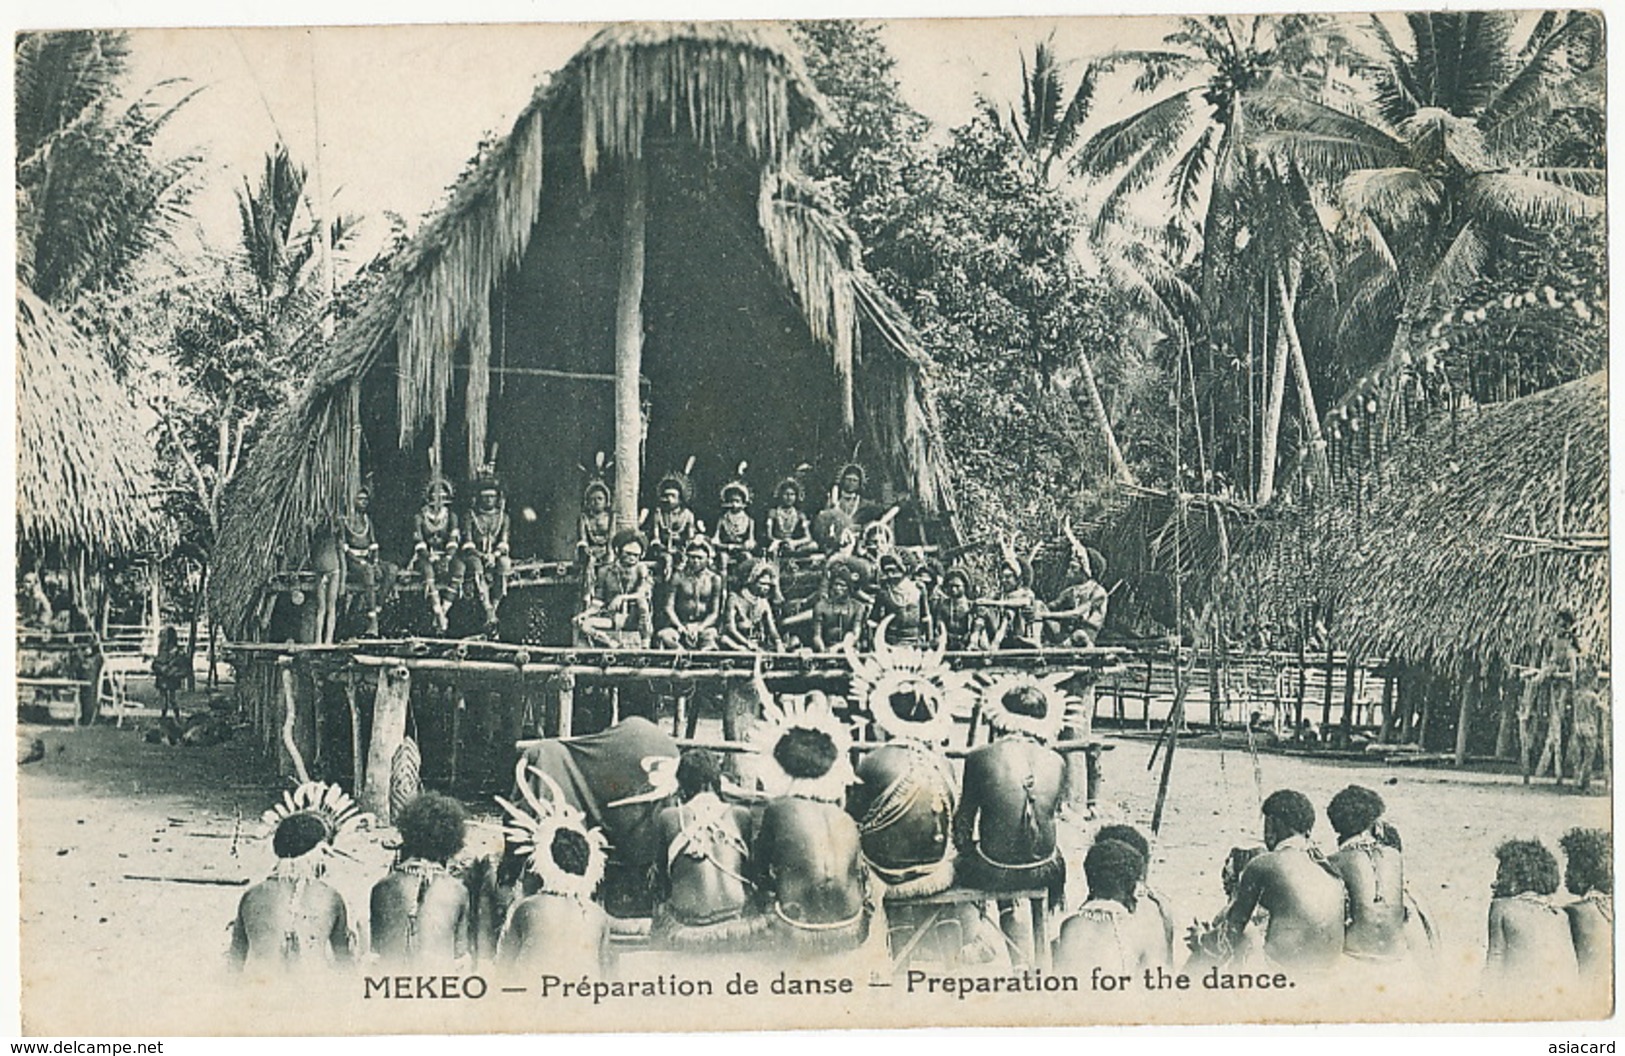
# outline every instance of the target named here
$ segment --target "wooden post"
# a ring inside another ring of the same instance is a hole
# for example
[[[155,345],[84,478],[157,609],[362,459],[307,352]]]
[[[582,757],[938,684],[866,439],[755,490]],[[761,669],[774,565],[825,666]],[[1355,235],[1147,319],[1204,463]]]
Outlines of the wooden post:
[[[1469,724],[1471,718],[1475,679],[1467,677],[1462,680],[1460,688],[1460,702],[1456,735],[1454,764],[1458,767],[1464,766],[1466,760]]]
[[[1515,694],[1510,690],[1509,681],[1504,675],[1496,680],[1494,693],[1499,707],[1499,721],[1494,755],[1498,759],[1513,759],[1512,743],[1516,717],[1515,710]]]
[[[641,390],[642,317],[641,304],[644,288],[646,207],[645,173],[641,157],[631,156],[623,159],[623,218],[615,323],[615,461],[614,518],[617,529],[636,528],[638,521],[642,429]]]
[[[364,769],[365,759],[362,753],[360,716],[356,693],[356,674],[353,668],[346,672],[345,681],[345,693],[350,719],[352,756],[352,793],[359,796],[364,784]]]
[[[459,684],[456,690],[452,702],[450,757],[448,785],[454,794],[457,786],[462,716],[466,706],[466,695]]]
[[[572,735],[573,727],[574,693],[576,681],[574,674],[566,672],[556,677],[554,681],[558,700],[558,737],[567,738]]]
[[[402,664],[380,671],[374,703],[372,731],[365,773],[365,782],[361,801],[363,809],[372,812],[384,825],[391,822],[390,794],[393,760],[405,737],[407,711],[412,683],[410,671]]]
[[[1429,672],[1423,672],[1417,681],[1421,691],[1420,704],[1420,716],[1418,721],[1416,742],[1423,751],[1427,751],[1427,738],[1437,687],[1436,682]]]
[[[1391,743],[1397,726],[1395,683],[1397,675],[1394,665],[1390,662],[1383,669],[1383,691],[1381,707],[1382,721],[1378,743],[1386,744]]]
[[[1341,719],[1341,747],[1346,751],[1352,742],[1353,718],[1355,703],[1356,680],[1358,659],[1352,652],[1348,655],[1345,667],[1346,680],[1344,689],[1343,712]]]
[[[1331,712],[1333,693],[1333,683],[1335,675],[1335,663],[1333,645],[1328,635],[1325,665],[1325,687],[1323,697],[1322,719],[1320,725],[1322,738],[1327,737],[1331,722]]]

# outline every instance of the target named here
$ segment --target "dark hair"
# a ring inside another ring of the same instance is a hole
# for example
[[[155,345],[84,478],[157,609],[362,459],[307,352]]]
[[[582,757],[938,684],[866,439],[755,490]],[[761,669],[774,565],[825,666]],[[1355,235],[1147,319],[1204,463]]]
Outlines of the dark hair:
[[[1132,825],[1121,823],[1103,825],[1094,835],[1093,843],[1097,844],[1107,841],[1115,841],[1126,844],[1136,850],[1148,868],[1150,853],[1149,843],[1144,835]]]
[[[633,528],[624,528],[614,533],[611,540],[611,549],[617,552],[630,543],[636,542],[645,553],[648,548],[647,540],[641,531]]]
[[[1371,828],[1384,812],[1386,806],[1380,795],[1371,789],[1351,784],[1334,795],[1326,808],[1327,817],[1339,838],[1345,838]]]
[[[1495,853],[1499,864],[1493,890],[1496,897],[1509,897],[1531,891],[1540,895],[1550,895],[1559,888],[1559,872],[1556,859],[1546,847],[1537,840],[1509,840],[1497,847]]]
[[[794,779],[816,779],[828,773],[838,757],[838,750],[833,740],[825,732],[801,727],[792,727],[782,735],[773,750],[773,756],[782,769]]]
[[[1036,686],[1024,685],[1008,691],[1001,699],[1002,706],[1012,714],[1033,718],[1042,718],[1046,716],[1048,703],[1043,693]]]
[[[1232,896],[1241,876],[1249,864],[1263,852],[1263,848],[1253,847],[1233,847],[1228,853],[1221,871],[1221,884],[1226,897]]]
[[[1291,789],[1282,789],[1274,792],[1267,797],[1262,805],[1262,813],[1283,826],[1292,834],[1308,834],[1313,828],[1316,818],[1315,809],[1309,799],[1301,793]]]
[[[1583,895],[1592,890],[1610,891],[1612,887],[1612,835],[1603,829],[1574,828],[1565,833],[1558,843],[1566,858],[1565,883],[1568,891],[1576,895]]]
[[[1375,825],[1374,832],[1378,842],[1397,851],[1403,851],[1403,843],[1399,830],[1390,823],[1384,820],[1379,822]]]
[[[328,827],[319,817],[308,813],[296,813],[284,819],[278,824],[273,837],[273,850],[278,858],[288,859],[302,857],[330,837]]]
[[[566,828],[560,828],[555,831],[550,843],[549,852],[554,862],[562,871],[575,876],[582,876],[586,874],[590,858],[590,848],[587,839],[577,830]]]
[[[460,803],[451,797],[435,792],[425,792],[414,798],[402,808],[396,820],[396,827],[401,837],[400,852],[403,858],[418,858],[428,861],[445,863],[464,846],[466,813]]]
[[[1144,875],[1145,859],[1136,848],[1127,843],[1114,839],[1096,840],[1084,857],[1083,869],[1091,897],[1118,898],[1132,909],[1134,884]]]
[[[945,589],[949,581],[956,579],[960,580],[965,586],[967,593],[973,590],[969,574],[965,569],[956,566],[947,570],[942,576],[941,583]]]
[[[717,754],[707,749],[695,748],[682,751],[676,774],[680,797],[685,801],[704,791],[721,789],[721,767]]]

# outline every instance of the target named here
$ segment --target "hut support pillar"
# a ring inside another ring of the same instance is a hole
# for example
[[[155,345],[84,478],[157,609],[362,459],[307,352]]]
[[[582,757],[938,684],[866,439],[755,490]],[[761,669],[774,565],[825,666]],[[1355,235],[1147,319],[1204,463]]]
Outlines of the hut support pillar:
[[[1467,753],[1469,726],[1472,713],[1472,704],[1477,686],[1477,679],[1468,677],[1463,679],[1460,688],[1460,700],[1454,752],[1454,763],[1458,768],[1465,764]]]
[[[627,157],[623,169],[623,217],[615,325],[615,454],[614,518],[617,529],[635,528],[638,523],[642,435],[643,429],[640,385],[643,332],[641,309],[645,268],[646,179],[642,157]]]
[[[363,809],[371,812],[384,824],[391,824],[390,795],[393,760],[405,737],[407,711],[412,681],[409,669],[402,664],[381,671],[378,678],[373,714],[373,722],[361,800]]]

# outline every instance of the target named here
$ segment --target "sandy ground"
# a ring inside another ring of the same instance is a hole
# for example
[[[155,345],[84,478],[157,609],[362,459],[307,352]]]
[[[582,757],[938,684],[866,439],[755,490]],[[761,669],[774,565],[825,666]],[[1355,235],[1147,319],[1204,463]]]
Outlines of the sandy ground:
[[[20,770],[21,955],[25,1031],[31,1034],[247,1032],[272,1033],[380,1028],[364,1019],[326,1018],[320,998],[334,998],[340,1016],[360,1012],[359,985],[342,985],[347,1006],[330,992],[309,991],[298,1016],[255,1019],[223,986],[227,928],[246,882],[264,877],[272,859],[258,819],[282,787],[246,740],[204,749],[144,743],[137,728],[23,727],[45,739],[47,757]],[[1165,823],[1153,854],[1152,881],[1182,924],[1222,908],[1219,869],[1229,847],[1258,842],[1260,794],[1285,786],[1303,790],[1321,809],[1338,788],[1356,782],[1380,790],[1405,841],[1408,883],[1443,935],[1439,975],[1427,984],[1439,998],[1418,1013],[1332,1006],[1313,1014],[1248,1002],[1218,1011],[1169,1006],[1144,1015],[1169,1019],[1300,1018],[1477,1018],[1504,1010],[1457,1004],[1454,992],[1469,989],[1483,963],[1485,923],[1496,843],[1510,837],[1538,837],[1555,851],[1557,837],[1570,826],[1610,826],[1609,796],[1583,796],[1501,775],[1342,763],[1181,746],[1176,758]],[[1101,818],[1149,825],[1158,773],[1147,769],[1150,741],[1109,738]],[[354,911],[364,911],[367,890],[390,857],[374,835],[349,842],[352,860],[337,862],[332,877]],[[930,1023],[973,1014],[994,1023],[1027,1016],[967,1002],[899,1019]],[[393,1021],[402,1029],[477,1029],[496,1021],[405,1018]],[[1602,979],[1582,1003],[1589,1015],[1607,1015],[1612,988]],[[1063,1011],[1043,1013],[1064,1022],[1119,1018],[1129,1014]],[[675,1009],[670,1024],[717,1025],[691,1008]],[[1069,862],[1078,863],[1086,832],[1065,833]],[[826,1014],[809,1002],[794,1017],[764,1020],[782,1025]],[[1323,816],[1315,834],[1325,846],[1333,842]],[[609,1029],[640,1026],[640,1022],[596,1021]],[[550,1021],[532,1018],[517,1025],[537,1029]],[[481,844],[496,837],[488,828],[474,837]]]

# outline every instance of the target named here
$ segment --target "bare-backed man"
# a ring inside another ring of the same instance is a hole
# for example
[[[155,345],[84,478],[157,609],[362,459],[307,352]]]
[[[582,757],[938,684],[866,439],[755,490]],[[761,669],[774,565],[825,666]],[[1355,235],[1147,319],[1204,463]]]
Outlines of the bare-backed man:
[[[456,799],[428,791],[407,803],[395,821],[402,840],[397,859],[387,876],[374,885],[370,897],[371,948],[384,962],[394,965],[449,965],[468,954],[469,894],[463,882],[451,873],[447,863],[464,847],[466,814]]]
[[[1064,923],[1054,952],[1057,969],[1086,975],[1097,969],[1114,974],[1131,973],[1137,976],[1144,968],[1171,967],[1169,951],[1160,923],[1137,913],[1138,903],[1136,892],[1146,864],[1136,848],[1115,839],[1097,840],[1086,854],[1083,867],[1089,895],[1081,908]]]
[[[754,831],[750,810],[721,799],[721,766],[715,754],[702,748],[684,751],[676,771],[680,803],[662,810],[656,821],[660,842],[667,850],[656,863],[658,900],[654,908],[650,942],[657,948],[697,953],[728,953],[746,950],[761,931],[763,920],[754,910],[755,883],[752,879],[751,844]]]
[[[1344,953],[1359,962],[1392,963],[1405,959],[1408,954],[1403,860],[1400,851],[1380,839],[1378,829],[1386,806],[1376,791],[1352,784],[1334,795],[1327,808],[1327,815],[1338,838],[1338,850],[1328,859],[1343,881],[1347,894],[1348,923],[1345,931]]]
[[[1508,840],[1495,849],[1498,866],[1488,913],[1488,945],[1485,976],[1486,988],[1495,993],[1531,1000],[1552,996],[1577,984],[1578,966],[1568,915],[1551,900],[1559,885],[1558,862],[1539,840]]]
[[[1577,899],[1564,907],[1569,919],[1572,939],[1580,970],[1585,975],[1608,979],[1612,971],[1613,929],[1612,876],[1612,837],[1606,830],[1577,828],[1569,831],[1560,839],[1560,847],[1566,857],[1565,886]]]

